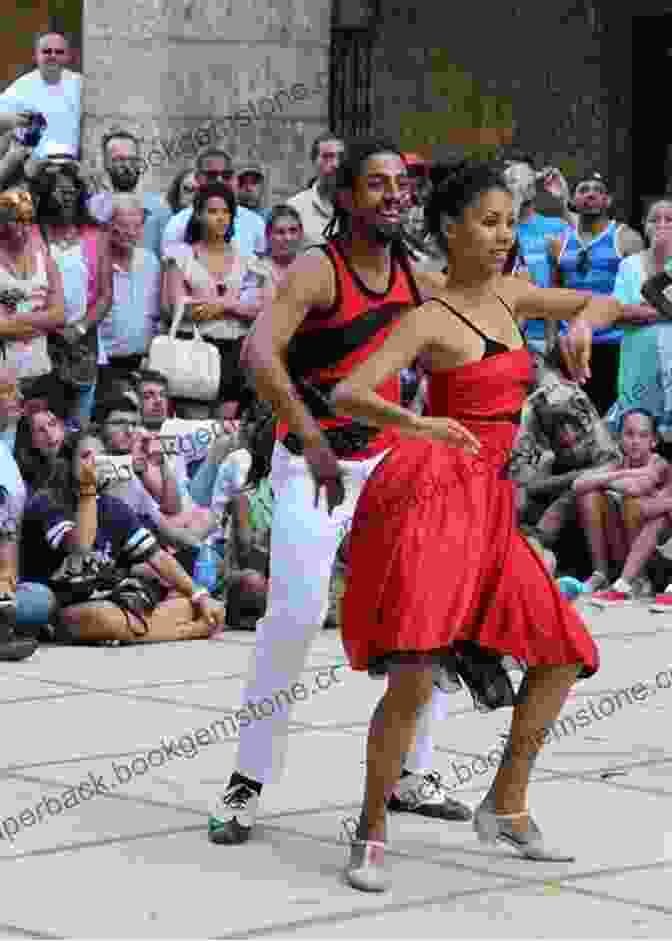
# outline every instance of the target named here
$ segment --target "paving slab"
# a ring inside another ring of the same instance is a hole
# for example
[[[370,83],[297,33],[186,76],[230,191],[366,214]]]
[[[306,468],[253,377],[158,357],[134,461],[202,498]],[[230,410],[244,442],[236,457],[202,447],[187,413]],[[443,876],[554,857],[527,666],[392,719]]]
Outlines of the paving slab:
[[[255,636],[248,632],[229,632],[216,641],[123,648],[43,648],[28,662],[0,665],[0,698],[12,720],[6,724],[0,771],[0,869],[3,885],[0,937],[238,938],[269,937],[462,937],[467,938],[672,937],[672,906],[666,892],[672,861],[672,754],[668,731],[672,689],[656,685],[656,674],[670,668],[672,617],[651,615],[642,605],[628,610],[584,610],[603,654],[600,672],[574,688],[561,717],[570,728],[541,752],[530,789],[530,806],[551,843],[576,852],[576,864],[543,864],[521,861],[505,847],[482,847],[468,823],[439,822],[404,813],[391,817],[389,864],[395,888],[383,897],[358,894],[343,884],[341,873],[347,852],[341,838],[342,820],[359,812],[368,720],[385,684],[340,666],[330,682],[328,668],[344,662],[339,633],[320,631],[300,679],[307,696],[296,704],[290,727],[286,776],[264,789],[259,826],[252,841],[241,847],[213,847],[206,839],[207,810],[232,771],[238,742],[236,731],[224,718],[239,706]],[[435,725],[435,764],[456,796],[475,806],[494,777],[496,754],[510,725],[511,709],[480,715],[463,691],[446,698],[446,720]],[[64,801],[68,788],[89,780],[116,786],[46,817],[33,821],[25,814],[48,797]],[[616,697],[639,681],[649,685],[643,701],[618,702],[612,713],[572,730],[566,719]],[[174,741],[180,754],[163,749],[165,741]],[[215,723],[219,737],[202,738]]]

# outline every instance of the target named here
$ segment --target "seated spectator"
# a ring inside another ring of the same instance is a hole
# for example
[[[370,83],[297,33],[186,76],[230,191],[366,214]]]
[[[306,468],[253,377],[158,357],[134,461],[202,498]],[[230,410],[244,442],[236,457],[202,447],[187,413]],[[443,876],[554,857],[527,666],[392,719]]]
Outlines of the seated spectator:
[[[58,269],[42,243],[34,237],[32,227],[34,219],[34,203],[29,193],[17,191],[0,192],[0,340],[4,348],[6,365],[15,370],[20,381],[22,394],[26,397],[32,381],[51,372],[52,366],[48,352],[47,335],[64,327],[65,321],[63,283]]]
[[[39,400],[31,401],[29,409],[24,408],[24,413],[18,423],[15,450],[16,461],[30,496],[37,490],[43,487],[53,474],[56,461],[62,458],[69,462],[72,456],[69,450],[69,437],[66,427],[66,405],[55,398],[49,404]]]
[[[61,604],[60,626],[70,640],[88,642],[113,641],[133,643],[204,638],[224,624],[224,609],[213,601],[205,590],[198,589],[176,560],[159,548],[157,541],[122,502],[99,492],[96,465],[97,442],[89,436],[78,436],[71,464],[62,463],[46,487],[28,502],[24,517],[21,546],[21,569],[25,577],[52,586]],[[148,565],[154,574],[153,578],[134,574],[135,566]],[[104,600],[90,600],[93,592],[105,590]]]
[[[642,410],[634,409],[623,417],[621,439],[622,458],[596,470],[583,474],[573,483],[572,488],[576,496],[579,518],[586,534],[595,571],[585,585],[588,591],[594,592],[597,603],[611,603],[626,600],[634,595],[648,595],[651,587],[647,580],[640,577],[646,564],[655,550],[657,534],[666,523],[665,514],[648,521],[645,539],[636,539],[641,534],[644,518],[627,498],[654,498],[657,491],[672,484],[672,467],[654,451],[657,440],[655,418]],[[600,592],[608,585],[611,567],[623,568],[621,574],[608,591]]]
[[[17,539],[19,535],[27,493],[26,487],[12,453],[4,441],[0,441],[0,660],[24,659],[36,649],[38,637],[46,632],[47,626],[56,609],[56,602],[51,592],[43,585],[18,580]],[[6,424],[15,419],[20,407],[17,379],[12,371],[2,368],[0,372],[0,432]]]
[[[158,259],[142,247],[144,212],[139,196],[118,194],[112,197],[112,213],[109,235],[113,283],[113,297],[111,308],[100,324],[100,335],[106,361],[100,372],[100,400],[110,398],[114,394],[113,387],[128,381],[139,368],[159,327],[160,309],[161,270]]]
[[[238,402],[244,408],[251,398],[245,377],[239,362],[242,344],[251,324],[261,308],[261,301],[255,293],[247,291],[244,298],[241,293],[248,269],[253,260],[240,255],[231,240],[238,209],[231,191],[224,186],[213,185],[199,189],[194,201],[193,215],[188,225],[185,245],[174,247],[166,258],[167,271],[162,307],[170,312],[171,323],[179,311],[184,311],[180,326],[180,332],[188,331],[196,323],[203,339],[217,346],[220,355],[221,375],[218,402]]]
[[[538,386],[525,403],[520,428],[511,454],[509,475],[518,485],[518,500],[519,520],[528,528],[527,533],[547,548],[551,548],[557,541],[566,523],[576,519],[576,502],[572,485],[586,469],[605,465],[619,457],[618,448],[598,416],[596,410],[581,387],[567,378],[556,346],[548,361],[536,356]]]
[[[606,415],[606,423],[615,432],[620,426],[623,415],[634,408],[645,409],[657,419],[659,433],[663,439],[672,439],[672,386],[670,367],[672,360],[672,323],[651,306],[645,303],[641,293],[642,284],[663,270],[667,259],[672,253],[672,199],[657,199],[651,205],[644,219],[644,229],[648,246],[644,251],[627,256],[620,262],[614,286],[614,296],[624,304],[641,306],[641,324],[624,324],[619,363],[618,386],[618,399]]]
[[[183,210],[191,207],[197,189],[194,170],[187,169],[182,171],[174,178],[165,195],[165,201],[166,205],[156,209],[145,221],[144,238],[144,248],[159,258],[161,257],[161,245],[164,231],[171,218]]]
[[[35,57],[37,68],[19,78],[0,95],[0,122],[5,128],[26,125],[28,112],[38,112],[46,118],[47,124],[45,131],[34,151],[34,156],[38,158],[43,156],[48,145],[55,142],[66,146],[76,157],[79,153],[80,143],[81,88],[82,76],[67,68],[71,61],[71,49],[68,37],[56,29],[37,34],[35,41]]]
[[[63,281],[66,325],[62,330],[52,332],[48,338],[48,348],[54,375],[62,384],[68,407],[68,417],[85,428],[90,421],[93,409],[100,358],[98,325],[107,314],[112,303],[112,270],[107,235],[93,223],[86,208],[88,197],[86,187],[76,163],[66,163],[60,166],[46,168],[32,181],[31,188],[38,201],[36,220],[45,246],[59,270]]]
[[[161,514],[174,517],[182,511],[182,504],[178,484],[167,462],[159,435],[143,429],[137,407],[130,399],[118,399],[102,404],[97,414],[104,454],[112,457],[129,455],[132,473],[129,480],[112,479],[109,491],[130,505],[138,517],[148,516],[158,523]]]
[[[214,185],[225,186],[235,195],[235,174],[232,160],[229,154],[217,148],[209,148],[200,154],[196,160],[195,179],[198,188]],[[255,253],[264,251],[264,220],[256,213],[240,205],[237,213],[230,240],[242,257],[253,257]],[[163,233],[161,253],[162,257],[171,254],[171,248],[185,241],[188,225],[193,215],[193,208],[186,208],[175,215],[168,223]]]

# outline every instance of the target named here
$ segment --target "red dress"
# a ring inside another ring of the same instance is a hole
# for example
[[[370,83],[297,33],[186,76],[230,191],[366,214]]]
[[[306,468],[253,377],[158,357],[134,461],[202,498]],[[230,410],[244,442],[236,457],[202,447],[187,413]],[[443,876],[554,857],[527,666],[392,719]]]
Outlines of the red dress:
[[[582,664],[581,676],[592,675],[598,668],[598,651],[582,619],[560,593],[544,564],[517,529],[513,483],[506,478],[507,464],[517,428],[516,421],[532,380],[532,361],[526,349],[487,354],[482,360],[431,375],[429,414],[456,418],[478,437],[483,445],[478,457],[443,442],[404,437],[381,462],[365,486],[355,511],[349,545],[349,575],[343,603],[343,641],[352,669],[379,672],[379,665],[408,653],[447,654],[459,642],[470,641],[492,653],[513,656],[529,666]]]

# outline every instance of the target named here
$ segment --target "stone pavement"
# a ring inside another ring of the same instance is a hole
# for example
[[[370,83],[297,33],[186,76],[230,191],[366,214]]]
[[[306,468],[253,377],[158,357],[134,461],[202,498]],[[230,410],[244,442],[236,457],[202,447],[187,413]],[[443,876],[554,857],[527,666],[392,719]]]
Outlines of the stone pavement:
[[[362,782],[367,719],[384,685],[342,667],[343,653],[337,632],[323,632],[314,646],[299,689],[290,738],[288,774],[264,796],[262,825],[253,841],[241,847],[216,847],[205,839],[208,802],[231,771],[236,745],[231,711],[238,708],[254,635],[231,632],[223,640],[129,648],[44,648],[24,664],[0,664],[5,723],[0,792],[0,937],[171,938],[303,937],[308,938],[633,938],[672,937],[672,902],[667,897],[672,866],[672,747],[670,743],[672,615],[651,615],[641,606],[613,610],[585,609],[602,651],[603,667],[593,679],[578,684],[563,713],[565,722],[539,760],[530,796],[531,805],[551,844],[576,852],[576,864],[551,865],[521,861],[506,848],[481,847],[469,824],[435,822],[410,815],[392,817],[389,863],[396,885],[386,896],[366,896],[343,885],[340,876],[346,853],[338,838],[342,818],[357,812]],[[465,801],[476,805],[495,772],[486,763],[508,725],[509,711],[483,716],[474,711],[465,693],[452,695],[452,716],[437,728],[437,767]]]

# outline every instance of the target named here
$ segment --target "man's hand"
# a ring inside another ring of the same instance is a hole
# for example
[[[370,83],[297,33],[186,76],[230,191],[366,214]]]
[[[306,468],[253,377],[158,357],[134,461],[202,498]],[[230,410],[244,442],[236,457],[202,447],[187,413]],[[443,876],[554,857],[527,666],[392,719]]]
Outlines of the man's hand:
[[[583,385],[591,377],[590,362],[592,343],[592,327],[587,321],[580,317],[576,317],[570,322],[567,333],[564,337],[559,338],[559,345],[564,362],[573,380]]]
[[[304,448],[303,456],[306,461],[315,485],[315,507],[318,507],[321,489],[325,488],[329,515],[345,500],[345,490],[343,482],[343,473],[336,457],[327,444],[323,442]]]

